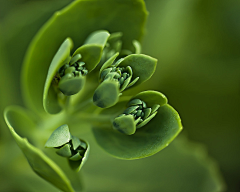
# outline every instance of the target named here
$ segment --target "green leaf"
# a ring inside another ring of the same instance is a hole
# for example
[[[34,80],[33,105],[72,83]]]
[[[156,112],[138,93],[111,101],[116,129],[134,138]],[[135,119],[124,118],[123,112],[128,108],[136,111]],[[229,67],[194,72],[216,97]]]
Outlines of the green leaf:
[[[91,144],[92,148],[91,158],[88,161],[87,165],[84,167],[85,171],[84,180],[86,184],[86,191],[114,191],[118,188],[118,191],[126,191],[130,192],[133,191],[144,192],[149,191],[154,192],[158,191],[169,192],[174,192],[178,191],[185,192],[221,192],[226,191],[219,167],[216,161],[209,156],[205,146],[201,144],[190,142],[182,135],[173,141],[169,147],[150,157],[132,161],[125,161],[113,158],[103,151],[97,149],[98,144],[94,142],[93,136],[85,135]],[[104,172],[104,177],[101,176]]]
[[[102,71],[108,67],[112,65],[112,64],[119,54],[118,52],[115,54],[106,61],[102,66],[99,72],[99,80],[101,77]]]
[[[161,106],[166,105],[168,101],[165,95],[157,91],[144,91],[142,92],[141,92],[135,96],[131,98],[131,100],[138,99],[142,100],[143,101],[147,104],[147,106],[152,108],[153,106],[155,107],[157,107],[153,105],[158,104]]]
[[[106,80],[105,81],[101,83],[95,91],[93,97],[93,101],[95,105],[99,107],[104,108],[110,107],[114,105],[118,102],[119,94],[119,87],[118,82],[114,81]]]
[[[83,141],[81,140],[82,143],[86,143],[86,150],[82,156],[81,152],[76,153],[80,155],[76,155],[78,156],[77,157],[73,156],[70,158],[68,160],[70,167],[77,172],[80,171],[80,170],[86,162],[88,158],[89,154],[90,148],[89,144],[85,141]],[[82,157],[82,158],[78,160],[76,159],[80,156]]]
[[[140,54],[141,52],[141,46],[140,42],[139,42],[135,40],[134,39],[133,44],[135,48],[135,54]]]
[[[82,46],[87,36],[92,32],[100,29],[104,29],[110,32],[123,32],[123,48],[134,50],[132,43],[133,39],[140,40],[143,34],[143,29],[147,14],[143,0],[136,0],[122,1],[118,0],[114,1],[106,1],[102,0],[94,1],[77,0],[72,2],[69,6],[55,13],[53,17],[42,27],[31,43],[25,58],[22,76],[22,85],[24,97],[27,106],[39,114],[42,115],[46,114],[43,107],[42,102],[43,89],[49,66],[54,55],[59,47],[61,42],[68,37],[72,38],[76,47]]]
[[[61,105],[59,103],[58,98],[58,94],[54,89],[53,84],[52,82],[59,68],[65,64],[69,60],[70,54],[70,52],[73,46],[73,43],[71,39],[69,38],[67,38],[62,44],[55,55],[50,65],[44,87],[43,98],[43,104],[44,108],[48,113],[53,114],[60,112],[62,109]]]
[[[16,142],[24,154],[34,172],[38,174],[41,177],[52,184],[56,187],[63,191],[72,192],[74,191],[70,183],[70,182],[66,176],[58,166],[40,150],[29,143],[26,138],[21,137],[15,132],[13,127],[17,127],[17,129],[19,129],[24,128],[29,126],[28,124],[29,120],[27,116],[24,117],[13,108],[15,107],[7,107],[4,113],[4,117],[10,131]],[[19,121],[21,121],[21,124],[18,124]]]
[[[72,78],[71,76],[69,79],[67,75],[65,79],[65,76],[61,78],[61,80],[60,80],[58,85],[59,89],[64,95],[69,96],[76,94],[84,87],[85,83],[85,77],[81,76],[80,77],[76,77]]]
[[[160,106],[160,104],[163,105],[167,104],[167,98],[162,93],[155,91],[145,91],[138,94],[131,99],[129,101],[127,106],[126,105],[126,104],[121,106],[126,108],[122,114],[120,109],[119,113],[120,115],[113,120],[113,128],[117,130],[122,133],[124,133],[128,135],[131,135],[135,133],[136,129],[138,129],[144,126],[149,122],[155,117]]]
[[[103,48],[104,47],[96,44],[87,44],[80,47],[74,52],[73,56],[78,55],[76,54],[81,54],[82,56],[81,62],[82,61],[86,63],[86,65],[85,65],[88,71],[90,72],[96,67],[99,62],[100,61]]]
[[[72,155],[70,147],[71,147],[70,144],[66,144],[58,150],[57,151],[56,153],[61,156],[66,157],[71,157]]]
[[[96,140],[99,145],[107,152],[111,155],[121,159],[137,159],[147,157],[152,155],[158,152],[164,148],[179,134],[182,129],[181,121],[179,115],[170,105],[166,104],[159,108],[157,115],[145,126],[137,130],[135,134],[129,136],[113,130],[111,126],[107,127],[93,127],[93,132]]]
[[[104,48],[107,41],[110,35],[108,32],[108,31],[103,30],[99,30],[94,32],[86,39],[85,44],[96,44],[102,46]]]
[[[126,115],[119,117],[115,118],[113,124],[113,128],[127,135],[131,135],[135,133],[136,129],[135,122],[134,124],[134,119],[132,115]]]
[[[71,135],[70,134],[68,125],[65,124],[59,127],[55,130],[54,131],[51,135],[47,141],[45,145],[45,147],[59,147],[69,142],[71,138]]]
[[[117,66],[121,67],[125,67],[129,66],[132,68],[133,74],[132,79],[139,77],[139,79],[133,86],[139,85],[140,84],[146,81],[152,76],[155,71],[157,63],[157,59],[151,57],[146,55],[140,54],[132,54],[124,58],[124,60]]]
[[[72,135],[72,140],[73,150],[76,150],[81,144],[81,142],[77,137],[73,136]]]

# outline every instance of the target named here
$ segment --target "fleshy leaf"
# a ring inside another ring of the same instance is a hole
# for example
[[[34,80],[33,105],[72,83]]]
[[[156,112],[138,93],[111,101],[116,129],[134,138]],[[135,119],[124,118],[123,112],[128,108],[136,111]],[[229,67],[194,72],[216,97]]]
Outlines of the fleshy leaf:
[[[28,118],[24,118],[13,109],[15,108],[9,107],[5,110],[4,115],[4,117],[10,131],[16,142],[24,154],[27,159],[29,163],[29,164],[35,173],[61,190],[69,192],[74,192],[70,182],[66,176],[60,168],[49,158],[40,150],[29,143],[26,138],[21,137],[15,132],[13,127],[17,127],[17,129],[21,129],[22,128],[17,126],[21,125],[20,126],[28,127]],[[22,123],[18,125],[18,121],[21,119]]]
[[[80,170],[87,160],[89,155],[90,148],[89,144],[85,141],[83,142],[87,144],[86,146],[86,150],[83,156],[80,160],[76,161],[74,157],[71,157],[74,159],[69,158],[68,161],[70,166],[73,170],[78,171]],[[82,156],[81,153],[80,155]]]
[[[135,86],[146,81],[152,76],[155,71],[157,63],[157,59],[151,57],[143,54],[131,54],[124,58],[124,59],[119,65],[119,67],[124,67],[131,66],[133,73],[132,79],[139,77],[139,80],[132,86]]]
[[[68,78],[64,79],[63,79],[64,77],[60,80],[58,85],[59,89],[64,95],[69,96],[73,95],[77,93],[84,87],[85,83],[85,77],[81,76],[82,77],[78,77],[67,79]]]
[[[57,128],[52,134],[45,145],[45,147],[52,147],[58,150],[55,152],[60,156],[68,158],[69,164],[71,168],[75,171],[79,171],[87,159],[88,158],[89,148],[89,144],[85,141],[81,140],[75,136],[71,135],[69,130],[68,125],[65,124]]]
[[[119,87],[118,82],[114,81],[105,80],[105,81],[101,83],[95,91],[93,97],[93,101],[96,106],[103,108],[110,107],[116,104],[118,100],[119,94]]]
[[[69,60],[70,56],[70,52],[73,46],[73,43],[71,39],[69,38],[67,38],[62,44],[55,55],[50,65],[45,83],[43,95],[43,104],[44,108],[48,113],[53,114],[60,112],[62,109],[62,108],[59,103],[58,98],[58,94],[54,89],[52,82],[59,68],[67,62],[66,60]]]
[[[137,41],[135,40],[134,39],[133,44],[135,48],[135,54],[140,54],[141,52],[141,44]]]
[[[73,150],[76,150],[81,144],[81,142],[77,137],[73,136],[72,135],[72,140]]]
[[[145,126],[139,129],[131,136],[122,134],[122,133],[114,131],[111,126],[107,127],[93,127],[93,131],[95,138],[97,142],[105,151],[114,156],[121,159],[137,159],[147,157],[152,155],[158,152],[164,148],[179,134],[182,129],[181,121],[179,115],[170,105],[166,104],[159,108],[156,116]],[[107,111],[107,109],[104,110]]]
[[[155,104],[159,104],[161,106],[166,105],[168,101],[165,95],[157,91],[145,91],[141,92],[135,96],[131,98],[131,100],[138,99],[142,100],[143,101],[147,104],[148,107],[154,107],[152,106],[156,107]]]
[[[86,63],[86,65],[85,65],[88,71],[90,72],[96,67],[99,62],[100,61],[103,48],[103,46],[96,44],[87,44],[80,47],[74,52],[73,56],[78,55],[76,54],[80,54],[82,55],[82,59],[80,60]]]
[[[126,115],[119,117],[115,118],[114,122],[113,123],[113,128],[127,135],[131,135],[135,133],[136,129],[136,128],[133,117],[131,116],[133,115]]]
[[[82,159],[82,156],[78,153],[69,158],[69,160],[74,161],[78,161]]]
[[[22,76],[22,82],[24,98],[27,106],[42,116],[46,114],[43,107],[42,102],[43,89],[49,65],[61,42],[67,37],[72,38],[76,47],[82,46],[87,36],[92,32],[101,29],[106,29],[111,32],[116,32],[120,31],[124,34],[122,39],[124,48],[127,49],[134,49],[132,43],[133,39],[140,40],[143,34],[143,29],[147,14],[144,2],[143,0],[131,0],[122,2],[122,1],[95,1],[75,0],[68,6],[54,14],[40,30],[31,43],[25,58]]]
[[[66,144],[58,150],[57,151],[56,153],[61,156],[66,157],[71,157],[72,155],[70,147],[71,147],[70,144]]]
[[[160,104],[163,105],[167,104],[167,98],[162,93],[155,91],[143,91],[145,92],[141,92],[129,100],[127,107],[118,117],[114,118],[113,123],[113,128],[117,130],[122,133],[124,133],[128,135],[131,135],[135,133],[136,129],[138,129],[144,126],[149,122],[155,117],[160,106]],[[134,123],[130,123],[129,119],[131,116]],[[130,116],[125,116],[128,115]]]
[[[102,76],[100,76],[102,72],[102,71],[111,65],[112,65],[112,64],[119,54],[118,52],[115,54],[106,61],[102,66],[99,72],[99,78]]]
[[[86,39],[85,44],[96,44],[102,46],[104,48],[105,45],[110,35],[107,31],[103,30],[98,30],[100,31],[96,31],[94,32]]]
[[[45,147],[58,147],[63,145],[70,141],[71,137],[69,130],[68,125],[65,124],[61,126],[56,129],[51,135],[45,145]]]

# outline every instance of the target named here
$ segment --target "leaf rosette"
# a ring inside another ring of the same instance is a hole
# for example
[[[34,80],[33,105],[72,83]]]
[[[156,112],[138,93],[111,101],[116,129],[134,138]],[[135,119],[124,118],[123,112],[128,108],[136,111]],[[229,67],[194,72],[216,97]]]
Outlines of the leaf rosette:
[[[71,57],[70,54],[73,44],[72,40],[68,37],[62,44],[55,55],[50,65],[45,83],[43,95],[43,104],[44,108],[48,113],[53,114],[59,113],[63,109],[67,99],[65,99],[69,96],[76,94],[84,87],[86,74],[92,71],[96,67],[99,62],[101,58],[102,52],[105,45],[109,36],[109,32],[101,30],[103,31],[97,31],[91,34],[87,39],[84,45],[78,48]]]
[[[158,152],[169,145],[170,142],[179,134],[182,129],[181,121],[177,111],[168,104],[167,98],[163,94],[156,91],[144,91],[129,99],[129,97],[123,99],[114,106],[107,109],[102,109],[99,113],[102,115],[107,115],[112,117],[112,123],[107,127],[96,126],[92,129],[98,144],[108,153],[120,159],[137,159],[150,156]],[[138,107],[143,105],[143,102],[145,103],[140,112]],[[137,113],[140,113],[138,116]],[[142,121],[138,120],[142,119]]]
[[[116,53],[104,63],[100,70],[99,74],[100,80],[100,84],[96,90],[93,96],[93,101],[95,105],[102,108],[106,108],[110,107],[114,105],[119,101],[119,97],[124,90],[138,85],[148,80],[152,76],[155,71],[157,63],[156,59],[146,55],[142,54],[131,54],[123,58],[121,58],[115,62],[114,61],[117,57],[119,53]]]
[[[80,139],[75,136],[71,135],[69,130],[68,125],[65,124],[57,128],[51,135],[47,141],[45,145],[45,147],[57,149],[56,153],[61,156],[64,157],[68,158],[68,161],[71,168],[76,171],[79,171],[86,161],[88,157],[90,148],[88,143],[87,142]]]

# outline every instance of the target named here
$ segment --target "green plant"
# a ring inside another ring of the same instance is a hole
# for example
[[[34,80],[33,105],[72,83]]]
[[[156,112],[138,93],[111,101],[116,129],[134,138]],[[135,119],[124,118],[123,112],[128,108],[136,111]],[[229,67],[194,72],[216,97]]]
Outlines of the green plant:
[[[155,71],[157,60],[149,56],[140,54],[141,49],[140,42],[146,17],[145,2],[138,0],[124,2],[118,1],[78,1],[74,2],[54,15],[37,34],[31,44],[26,55],[22,72],[22,90],[27,109],[17,106],[10,106],[5,109],[4,116],[11,133],[24,154],[33,170],[40,176],[58,188],[64,191],[81,190],[81,183],[76,182],[72,177],[78,178],[71,169],[79,171],[92,149],[91,142],[84,138],[93,135],[98,145],[112,156],[122,159],[138,159],[153,155],[167,146],[178,135],[182,128],[178,113],[169,105],[166,96],[156,91],[146,91],[136,94],[130,90],[149,79]],[[51,149],[44,149],[44,146],[56,148],[57,154]],[[73,43],[77,46],[72,54]],[[62,160],[65,159],[57,155],[67,157],[67,162]],[[26,136],[27,140],[18,135]],[[118,7],[113,12],[112,7]],[[125,89],[130,89],[126,94]]]

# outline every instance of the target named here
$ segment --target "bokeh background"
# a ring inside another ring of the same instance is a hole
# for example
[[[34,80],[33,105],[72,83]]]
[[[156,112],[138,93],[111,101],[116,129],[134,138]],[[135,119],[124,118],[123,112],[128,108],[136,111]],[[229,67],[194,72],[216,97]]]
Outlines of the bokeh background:
[[[143,53],[158,58],[158,65],[157,70],[153,77],[138,90],[151,89],[160,91],[168,97],[170,103],[179,113],[182,119],[184,130],[179,138],[171,145],[158,154],[146,159],[128,162],[114,159],[109,157],[96,146],[92,156],[84,169],[86,187],[88,191],[116,191],[120,188],[124,191],[178,191],[240,191],[240,108],[240,0],[234,0],[145,0],[149,15],[146,27],[146,32],[143,41]],[[20,0],[0,0],[0,108],[1,114],[7,105],[14,104],[24,106],[21,96],[20,83],[20,73],[25,51],[34,35],[53,13],[68,4],[72,0],[50,0],[46,1]],[[33,174],[24,158],[14,142],[2,118],[1,117],[0,140],[0,149],[1,153],[0,164],[0,191],[19,191],[26,189],[33,191],[45,190],[55,190],[51,186]],[[21,166],[16,164],[16,157],[21,162]],[[36,190],[33,185],[42,186]],[[193,143],[185,140],[190,140],[201,144]],[[95,182],[95,187],[90,183]],[[93,140],[89,135],[89,141]],[[108,188],[105,187],[108,181]]]

